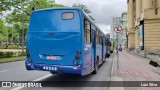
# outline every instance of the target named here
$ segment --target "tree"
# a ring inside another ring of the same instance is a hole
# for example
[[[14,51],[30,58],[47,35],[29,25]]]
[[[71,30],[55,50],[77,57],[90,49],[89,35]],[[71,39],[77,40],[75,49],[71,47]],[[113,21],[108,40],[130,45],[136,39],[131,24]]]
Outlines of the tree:
[[[91,13],[91,9],[90,11],[87,6],[83,4],[74,4],[72,7],[80,8],[81,9],[87,14],[89,15],[87,16],[89,16],[91,20],[95,21],[95,19],[90,15],[89,14]]]
[[[90,14],[91,12],[86,5],[82,4],[75,4],[71,7],[74,7],[82,9],[85,13]]]
[[[1,23],[0,28],[0,45],[2,48],[2,42],[7,42],[8,34],[8,30],[6,25],[5,25],[3,20],[1,18],[0,20],[0,25]]]
[[[11,9],[10,4],[11,6],[11,1],[9,0],[1,0],[0,3],[0,12],[10,10]]]
[[[13,8],[12,12],[6,16],[5,20],[10,26],[10,27],[6,29],[9,31],[13,30],[12,31],[12,35],[11,33],[10,36],[8,38],[9,43],[6,44],[6,46],[7,48],[9,44],[10,46],[10,42],[14,42],[15,45],[20,40],[21,43],[22,35],[22,17],[24,20],[24,24],[23,22],[24,28],[23,26],[24,34],[25,35],[24,38],[25,41],[26,33],[28,29],[27,27],[28,27],[29,18],[32,11],[33,7],[36,9],[50,8],[55,7],[64,7],[64,6],[60,4],[56,4],[54,0],[13,0],[13,2],[11,3],[12,0],[6,0],[6,1],[9,1],[7,2],[11,4],[4,4],[4,6],[9,5],[10,7],[8,9],[9,11],[11,7]],[[24,13],[24,14],[22,13],[23,11]],[[7,9],[3,9],[6,10],[7,10]],[[4,2],[5,0],[3,0]]]

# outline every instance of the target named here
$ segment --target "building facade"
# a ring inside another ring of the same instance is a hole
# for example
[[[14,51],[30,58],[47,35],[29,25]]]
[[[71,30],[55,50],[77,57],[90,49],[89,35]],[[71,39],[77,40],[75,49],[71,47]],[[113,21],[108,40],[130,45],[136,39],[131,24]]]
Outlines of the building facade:
[[[128,42],[128,48],[130,49],[143,50],[152,51],[156,50],[160,50],[160,0],[127,0],[128,8],[128,24],[127,28],[128,28],[127,34]]]
[[[127,12],[123,12],[121,16],[122,21],[121,19],[122,31],[123,29],[122,34],[122,44],[123,48],[127,48]]]

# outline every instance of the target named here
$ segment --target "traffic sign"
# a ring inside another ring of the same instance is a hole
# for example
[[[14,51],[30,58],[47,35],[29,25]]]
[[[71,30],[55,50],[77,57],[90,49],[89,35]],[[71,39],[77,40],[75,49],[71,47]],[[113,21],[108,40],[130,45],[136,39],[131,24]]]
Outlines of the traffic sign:
[[[115,26],[114,29],[115,32],[118,33],[122,32],[122,27],[120,26]]]

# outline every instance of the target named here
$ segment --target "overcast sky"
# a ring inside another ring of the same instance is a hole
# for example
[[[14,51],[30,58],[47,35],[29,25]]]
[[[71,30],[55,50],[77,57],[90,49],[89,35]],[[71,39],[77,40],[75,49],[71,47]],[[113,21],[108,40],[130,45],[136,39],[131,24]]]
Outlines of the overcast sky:
[[[112,16],[115,17],[120,17],[122,12],[125,11],[127,11],[127,0],[54,0],[57,2],[55,3],[62,4],[67,6],[71,6],[76,3],[77,4],[83,4],[87,5],[87,6],[91,11],[92,12],[91,15],[95,20],[96,24],[102,29],[103,32],[104,30],[104,33],[110,32],[110,20]]]

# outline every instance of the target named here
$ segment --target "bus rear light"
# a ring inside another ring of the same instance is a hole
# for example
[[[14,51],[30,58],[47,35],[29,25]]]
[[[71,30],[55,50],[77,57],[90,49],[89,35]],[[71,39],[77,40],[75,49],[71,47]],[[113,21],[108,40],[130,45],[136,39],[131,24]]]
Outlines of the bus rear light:
[[[74,57],[78,60],[80,57],[81,56],[77,55]]]
[[[78,60],[74,60],[73,63],[75,65],[79,64],[78,63]]]
[[[30,54],[28,49],[26,49],[26,56],[29,57],[30,57]]]
[[[32,62],[32,59],[30,58],[27,59],[29,60],[27,61]]]
[[[81,68],[77,68],[77,70],[81,70]]]
[[[76,52],[78,55],[82,53],[80,52],[82,51],[78,50]]]

